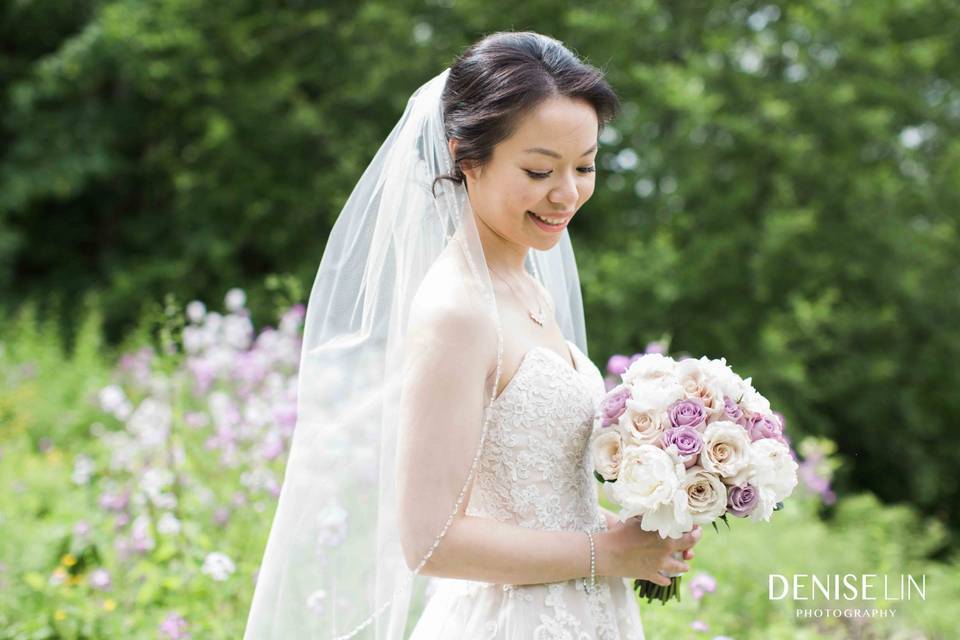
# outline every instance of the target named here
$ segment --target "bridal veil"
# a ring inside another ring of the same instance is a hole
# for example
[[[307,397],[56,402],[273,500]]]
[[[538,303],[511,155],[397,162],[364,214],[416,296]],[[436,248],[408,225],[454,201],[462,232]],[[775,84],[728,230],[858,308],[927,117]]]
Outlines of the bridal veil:
[[[257,579],[245,640],[279,640],[368,638],[401,640],[408,625],[411,601],[426,580],[416,575],[442,538],[468,488],[486,432],[485,412],[461,423],[424,425],[436,431],[429,454],[449,458],[451,447],[459,447],[457,458],[475,462],[458,467],[455,480],[437,478],[434,490],[417,497],[418,522],[427,523],[430,537],[417,543],[425,550],[418,567],[407,566],[398,531],[398,442],[402,434],[398,411],[402,392],[417,380],[406,380],[406,337],[412,301],[428,269],[444,250],[456,250],[467,268],[460,284],[496,324],[498,364],[504,347],[496,301],[467,192],[462,184],[433,180],[453,170],[444,123],[444,100],[449,68],[416,89],[398,121],[352,191],[329,236],[307,306],[298,385],[298,414],[282,488]],[[562,333],[587,352],[579,281],[570,239],[565,229],[559,242],[549,251],[529,250],[526,267],[551,292]],[[485,391],[488,406],[500,381],[499,363],[492,388]]]

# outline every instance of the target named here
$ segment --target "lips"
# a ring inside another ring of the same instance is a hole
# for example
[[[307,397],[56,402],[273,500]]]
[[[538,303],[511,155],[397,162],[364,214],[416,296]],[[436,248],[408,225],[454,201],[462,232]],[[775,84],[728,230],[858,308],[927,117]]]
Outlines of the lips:
[[[546,218],[557,219],[562,219],[560,224],[564,224],[568,222],[571,217],[572,219],[573,213],[571,212],[543,213],[534,212],[528,210],[528,214],[529,213]]]
[[[529,215],[532,222],[539,228],[548,232],[559,232],[566,228],[573,214],[566,215],[561,223],[553,225],[540,220],[535,213],[531,211],[527,211],[527,215]]]

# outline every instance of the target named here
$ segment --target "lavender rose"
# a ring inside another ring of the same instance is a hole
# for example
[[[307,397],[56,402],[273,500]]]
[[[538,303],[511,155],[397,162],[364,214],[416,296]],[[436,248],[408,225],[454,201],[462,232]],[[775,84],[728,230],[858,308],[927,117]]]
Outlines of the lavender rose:
[[[757,504],[759,496],[755,487],[749,483],[728,487],[727,494],[727,507],[730,513],[738,517],[745,517],[753,511]]]
[[[723,413],[727,417],[723,418],[746,427],[746,419],[743,411],[733,399],[729,397],[724,397],[724,409]]]
[[[780,440],[782,436],[782,427],[779,421],[775,416],[767,414],[754,414],[748,420],[746,427],[752,442],[764,438],[771,438]]]
[[[702,439],[699,433],[695,428],[688,426],[672,427],[663,433],[661,442],[664,449],[666,449],[671,445],[676,445],[680,459],[684,462],[685,468],[689,469],[697,463],[699,454],[703,445]]]
[[[668,412],[671,424],[675,427],[690,427],[704,429],[706,422],[706,411],[703,404],[698,400],[690,399],[686,399],[675,402],[669,407]]]
[[[626,402],[631,396],[631,389],[625,385],[619,385],[608,392],[601,404],[602,426],[606,427],[617,422],[619,417],[623,414],[626,408]]]

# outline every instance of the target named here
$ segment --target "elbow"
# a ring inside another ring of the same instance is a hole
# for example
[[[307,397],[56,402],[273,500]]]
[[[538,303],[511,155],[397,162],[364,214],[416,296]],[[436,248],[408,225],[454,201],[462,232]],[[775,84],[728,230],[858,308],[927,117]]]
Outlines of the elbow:
[[[412,532],[401,523],[401,530],[400,541],[405,564],[410,571],[422,576],[436,576],[439,558],[440,545],[432,552],[418,572],[417,569],[431,550],[435,538],[433,536],[419,535]]]

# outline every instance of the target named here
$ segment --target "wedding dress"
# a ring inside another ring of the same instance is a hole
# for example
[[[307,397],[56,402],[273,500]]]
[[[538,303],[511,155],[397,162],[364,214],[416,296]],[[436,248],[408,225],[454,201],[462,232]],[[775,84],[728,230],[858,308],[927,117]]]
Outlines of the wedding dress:
[[[490,518],[524,527],[548,530],[606,530],[606,520],[599,506],[588,443],[594,414],[605,392],[602,374],[571,340],[566,340],[575,366],[551,348],[540,346],[529,349],[509,383],[485,410],[491,413],[487,437],[466,511],[467,515]],[[547,584],[513,585],[434,577],[427,591],[432,592],[409,640],[643,640],[644,634],[630,578],[597,577],[597,592],[588,589],[588,577]]]

